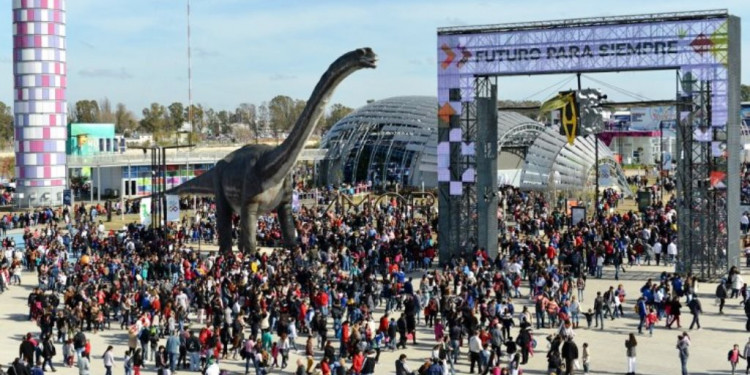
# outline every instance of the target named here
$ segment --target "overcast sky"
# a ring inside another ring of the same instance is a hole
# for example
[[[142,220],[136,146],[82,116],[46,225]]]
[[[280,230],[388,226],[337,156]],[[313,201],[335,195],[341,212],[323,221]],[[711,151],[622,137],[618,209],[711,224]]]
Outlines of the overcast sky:
[[[193,101],[218,109],[233,109],[241,102],[260,103],[280,94],[306,100],[323,71],[339,54],[358,47],[371,46],[380,57],[378,69],[357,72],[341,85],[332,100],[356,108],[368,100],[401,95],[436,95],[436,31],[438,27],[678,11],[725,8],[742,19],[743,82],[750,83],[750,1],[746,0],[651,0],[584,1],[564,2],[547,0],[445,1],[437,0],[351,1],[192,0]],[[186,16],[186,0],[67,0],[68,101],[108,98],[113,102],[123,102],[137,115],[151,102],[168,103],[188,100]],[[651,99],[668,99],[674,96],[674,72],[598,74],[592,78]],[[560,83],[571,88],[576,82],[568,76],[500,78],[500,99],[543,99],[552,95]],[[12,19],[10,1],[3,1],[7,33],[0,41],[0,100],[12,103]],[[627,95],[610,92],[609,97],[616,100],[634,100]],[[584,76],[583,86],[603,87]]]

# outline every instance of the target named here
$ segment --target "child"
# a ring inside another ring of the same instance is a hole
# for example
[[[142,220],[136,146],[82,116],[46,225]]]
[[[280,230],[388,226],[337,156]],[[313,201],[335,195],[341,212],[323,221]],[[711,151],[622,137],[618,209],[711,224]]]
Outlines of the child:
[[[584,312],[583,315],[585,316],[587,323],[587,328],[591,329],[591,325],[594,314],[592,311],[592,309],[588,309],[588,312]]]
[[[278,362],[279,349],[277,343],[278,342],[273,342],[271,350],[271,355],[273,359],[273,363],[271,367],[279,367]]]
[[[649,331],[649,336],[653,336],[653,329],[658,319],[657,315],[653,308],[650,308],[648,313],[646,317],[646,324]]]
[[[132,358],[132,354],[130,349],[128,349],[125,353],[123,360],[125,375],[131,375],[132,373],[132,367],[133,363]]]
[[[69,338],[63,346],[63,356],[66,367],[72,367],[72,366],[74,362],[74,356],[75,350],[73,344],[73,340]]]
[[[732,375],[736,374],[735,373],[735,369],[741,355],[739,349],[739,347],[736,343],[733,347],[733,349],[729,351],[728,356],[728,360],[730,363],[732,371]]]
[[[588,343],[584,343],[583,346],[582,360],[583,364],[584,374],[588,375],[590,370],[590,354],[589,347]]]

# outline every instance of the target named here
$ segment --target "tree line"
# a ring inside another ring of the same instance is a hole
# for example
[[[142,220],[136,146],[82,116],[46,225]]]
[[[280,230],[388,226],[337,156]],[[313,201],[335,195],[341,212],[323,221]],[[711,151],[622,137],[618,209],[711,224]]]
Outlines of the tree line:
[[[153,134],[157,137],[170,135],[182,129],[216,137],[223,135],[232,137],[239,141],[271,137],[277,138],[291,129],[306,105],[306,101],[292,98],[288,96],[280,95],[258,105],[251,103],[241,103],[233,110],[218,110],[198,104],[188,105],[176,101],[168,105],[155,102],[142,109],[139,118],[121,102],[113,107],[109,99],[95,100],[79,100],[69,108],[68,121],[80,123],[114,123],[117,133],[130,134],[137,132]],[[337,103],[330,106],[322,122],[317,129],[321,134],[342,118],[352,112],[352,108]]]

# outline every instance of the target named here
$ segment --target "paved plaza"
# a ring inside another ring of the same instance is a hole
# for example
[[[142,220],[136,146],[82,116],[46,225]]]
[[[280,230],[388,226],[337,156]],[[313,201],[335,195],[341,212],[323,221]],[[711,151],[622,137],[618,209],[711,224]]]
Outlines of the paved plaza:
[[[605,291],[608,287],[623,284],[628,294],[624,310],[625,318],[605,321],[605,330],[587,329],[583,316],[580,328],[576,330],[576,342],[581,352],[584,341],[591,346],[591,374],[626,374],[626,360],[624,342],[628,334],[637,331],[638,320],[634,313],[633,304],[640,288],[648,278],[658,279],[661,272],[670,269],[653,266],[635,266],[622,273],[619,281],[614,280],[614,273],[611,267],[605,271],[603,279],[588,279],[582,310],[586,311],[592,307],[596,291]],[[689,367],[691,374],[713,374],[730,373],[726,354],[733,344],[738,343],[742,349],[750,336],[744,329],[745,317],[738,299],[728,300],[724,315],[719,315],[713,296],[716,284],[699,284],[698,291],[705,314],[701,317],[702,329],[689,331],[692,342],[690,350]],[[28,320],[27,297],[36,281],[35,274],[24,272],[22,287],[14,286],[0,296],[0,327],[4,333],[0,338],[0,346],[4,349],[0,356],[0,363],[9,364],[18,354],[18,348],[22,337],[28,332],[38,334],[39,330],[34,323]],[[637,374],[680,374],[680,364],[675,346],[677,335],[688,328],[691,318],[687,308],[683,308],[682,329],[666,329],[662,320],[651,338],[646,334],[637,336]],[[122,358],[127,346],[126,332],[119,330],[119,324],[112,323],[112,329],[97,333],[85,332],[92,345],[92,374],[104,374],[104,366],[101,356],[108,345],[114,345],[117,362],[114,373],[123,375]],[[407,353],[412,370],[416,370],[436,343],[432,331],[422,324],[418,329],[417,346],[411,345],[405,350],[383,352],[376,370],[376,374],[390,374],[395,372],[394,363],[400,353]],[[534,337],[538,342],[535,354],[524,368],[524,374],[544,374],[546,369],[547,334],[553,333],[552,328],[534,331]],[[68,368],[61,364],[62,344],[56,344],[58,355],[53,359],[59,374],[78,374],[77,368]],[[244,363],[239,359],[224,361],[221,367],[233,374],[244,374]],[[458,373],[469,374],[466,340],[456,369]],[[292,352],[290,358],[290,367],[284,370],[273,369],[270,373],[294,373],[297,354]],[[518,311],[522,310],[519,304],[528,305],[533,315],[533,305],[525,298],[515,301]],[[296,340],[299,347],[303,349],[305,338],[301,337]],[[156,373],[154,368],[148,365],[143,373]],[[383,304],[374,315],[378,319],[383,313]],[[513,328],[512,335],[517,335],[517,329]],[[743,370],[745,363],[741,362],[739,366]],[[417,281],[419,274],[413,273]],[[318,361],[320,352],[316,352]]]

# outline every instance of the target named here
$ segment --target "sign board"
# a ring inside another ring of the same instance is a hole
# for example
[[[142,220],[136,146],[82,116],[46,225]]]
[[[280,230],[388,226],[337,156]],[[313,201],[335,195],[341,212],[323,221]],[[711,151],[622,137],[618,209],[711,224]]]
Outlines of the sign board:
[[[140,223],[145,226],[150,226],[152,221],[151,214],[151,198],[144,198],[140,200],[139,215],[140,213]]]
[[[571,207],[571,226],[576,226],[579,222],[584,221],[585,221],[586,213],[586,208],[581,206],[573,206],[575,207]]]
[[[72,193],[71,189],[64,189],[63,192],[63,205],[70,206],[72,205]]]
[[[629,130],[635,130],[650,131],[659,130],[661,123],[673,125],[676,119],[675,110],[675,106],[653,106],[651,107],[635,107],[630,110],[631,114]]]
[[[598,166],[599,170],[599,186],[606,187],[612,186],[611,166],[605,163]]]
[[[167,213],[166,218],[168,222],[180,221],[180,212],[179,195],[166,195],[166,201]]]
[[[638,207],[639,211],[644,212],[650,207],[652,200],[652,192],[649,190],[645,191],[638,191],[637,194],[637,199]]]

